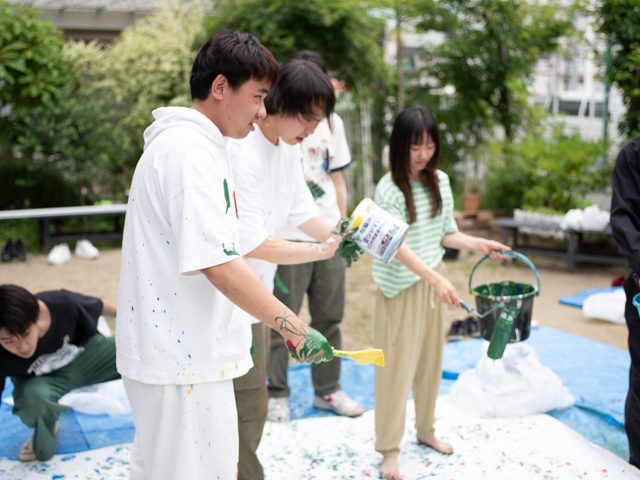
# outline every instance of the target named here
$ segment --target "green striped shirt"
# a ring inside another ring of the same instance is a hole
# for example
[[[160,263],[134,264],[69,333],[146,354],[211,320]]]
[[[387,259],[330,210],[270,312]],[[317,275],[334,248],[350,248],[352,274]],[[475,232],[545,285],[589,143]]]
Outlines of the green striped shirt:
[[[428,191],[418,182],[411,181],[412,191],[416,208],[416,221],[410,226],[405,241],[414,253],[427,265],[434,268],[441,262],[445,252],[441,242],[443,235],[457,232],[458,228],[453,215],[453,198],[448,175],[442,171],[437,170],[437,174],[442,201],[442,208],[440,214],[431,219],[432,202]],[[374,259],[373,268],[373,278],[376,285],[386,297],[391,298],[421,279],[396,259],[387,264],[379,260]],[[390,171],[381,178],[376,187],[374,201],[385,210],[408,223],[408,214],[404,196],[402,192],[393,181]]]

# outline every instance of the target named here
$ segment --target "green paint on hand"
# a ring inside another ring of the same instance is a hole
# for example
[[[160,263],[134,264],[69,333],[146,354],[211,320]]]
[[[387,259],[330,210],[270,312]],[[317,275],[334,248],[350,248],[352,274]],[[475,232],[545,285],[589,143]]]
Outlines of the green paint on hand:
[[[359,224],[354,228],[350,228],[350,218],[346,217],[342,217],[338,225],[339,233],[343,238],[335,253],[346,260],[348,268],[352,263],[358,260],[360,255],[365,252],[353,239],[353,237],[358,230]]]
[[[364,251],[360,246],[358,246],[352,238],[355,232],[350,232],[344,236],[336,251],[336,254],[342,257],[346,260],[348,268],[352,263],[358,260],[360,256]]]
[[[226,206],[225,214],[227,213],[230,207],[230,197],[229,192],[227,179],[226,178],[223,180],[224,198],[225,196]]]
[[[307,332],[302,332],[294,326],[287,317],[276,317],[276,324],[280,320],[279,330],[293,333],[295,337],[299,337],[295,344],[291,339],[287,339],[285,343],[291,354],[294,359],[299,362],[309,362],[318,363],[330,360],[334,357],[333,350],[326,338],[319,332],[313,328],[309,327]]]

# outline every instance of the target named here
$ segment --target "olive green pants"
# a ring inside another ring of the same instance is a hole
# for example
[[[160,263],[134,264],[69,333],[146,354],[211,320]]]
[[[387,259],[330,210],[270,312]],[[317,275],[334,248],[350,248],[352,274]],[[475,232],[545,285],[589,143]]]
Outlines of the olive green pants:
[[[115,353],[115,337],[106,337],[97,333],[85,346],[83,351],[68,365],[49,374],[33,377],[12,377],[14,388],[13,396],[14,403],[13,413],[19,417],[26,426],[34,428],[33,441],[33,448],[37,459],[41,461],[48,460],[54,455],[56,447],[56,440],[54,431],[56,422],[60,413],[68,408],[57,402],[64,395],[75,388],[104,382],[120,378],[116,370]]]
[[[261,323],[252,325],[253,342],[255,353],[253,360],[254,366],[244,375],[233,380],[238,418],[239,436],[239,453],[238,480],[260,480],[264,478],[263,468],[256,453],[261,439],[267,416],[268,402],[268,395],[266,381],[270,335],[270,329]]]

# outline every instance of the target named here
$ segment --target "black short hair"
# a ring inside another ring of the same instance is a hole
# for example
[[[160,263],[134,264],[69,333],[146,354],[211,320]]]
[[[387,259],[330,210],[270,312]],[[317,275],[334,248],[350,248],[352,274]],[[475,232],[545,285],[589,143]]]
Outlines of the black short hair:
[[[36,297],[23,287],[11,284],[0,285],[0,328],[4,328],[13,335],[19,336],[23,336],[36,321],[39,314],[39,306]]]
[[[272,84],[277,80],[279,67],[277,62],[270,51],[254,36],[248,33],[236,32],[229,30],[223,30],[214,34],[200,49],[193,63],[190,78],[190,84],[192,100],[205,100],[209,96],[212,82],[220,74],[224,76],[233,90],[237,90],[243,83],[252,78],[267,81]]]
[[[277,114],[285,116],[295,116],[312,117],[318,107],[322,109],[327,119],[335,108],[335,93],[330,79],[315,63],[308,60],[297,59],[293,58],[289,60],[283,65],[277,82],[265,99],[265,106],[268,114]]]
[[[326,74],[329,75],[328,67],[322,55],[318,51],[312,50],[301,50],[292,55],[292,60],[293,58],[312,61],[314,63]]]

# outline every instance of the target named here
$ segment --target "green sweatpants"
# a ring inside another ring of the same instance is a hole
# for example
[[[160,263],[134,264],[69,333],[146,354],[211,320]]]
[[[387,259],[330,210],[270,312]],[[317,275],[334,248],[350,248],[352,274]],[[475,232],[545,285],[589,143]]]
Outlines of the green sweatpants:
[[[120,378],[116,370],[115,353],[115,338],[96,334],[85,346],[83,351],[68,365],[49,374],[35,377],[12,377],[14,388],[13,396],[14,404],[13,413],[19,417],[28,427],[34,428],[33,443],[34,451],[38,460],[42,461],[50,459],[55,454],[56,444],[54,429],[60,412],[69,408],[57,403],[60,398],[73,389],[85,386],[104,382]]]

